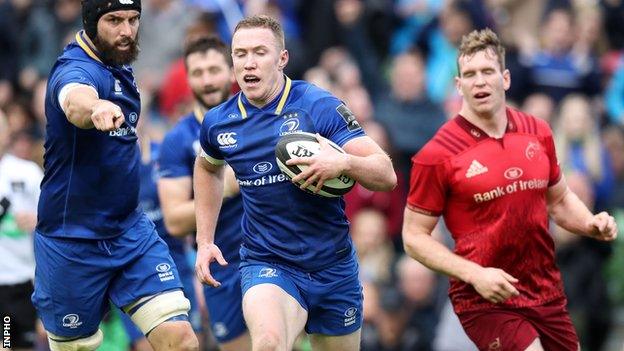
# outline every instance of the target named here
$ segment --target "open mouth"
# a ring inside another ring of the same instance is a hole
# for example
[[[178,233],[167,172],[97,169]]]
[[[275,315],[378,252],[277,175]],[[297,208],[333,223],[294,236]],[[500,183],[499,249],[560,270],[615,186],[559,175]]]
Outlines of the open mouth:
[[[484,99],[490,96],[490,94],[489,93],[481,92],[482,93],[478,93],[474,95],[475,98],[479,100]]]
[[[245,75],[243,78],[244,82],[248,84],[253,85],[257,84],[260,80],[260,78],[254,75]]]

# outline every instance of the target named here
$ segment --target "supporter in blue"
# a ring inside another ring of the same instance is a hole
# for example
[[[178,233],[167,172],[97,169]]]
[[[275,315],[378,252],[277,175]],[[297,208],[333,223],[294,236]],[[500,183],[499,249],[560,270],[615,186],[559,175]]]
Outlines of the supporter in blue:
[[[611,122],[615,124],[620,124],[624,123],[624,55],[617,67],[617,69],[613,75],[605,92],[605,108]]]
[[[140,0],[112,2],[105,0],[84,0],[83,5],[83,31],[76,34],[75,42],[69,44],[52,69],[48,83],[45,108],[47,117],[44,173],[38,210],[38,221],[34,242],[36,264],[35,289],[32,299],[47,332],[51,350],[96,350],[103,338],[98,326],[108,308],[108,299],[124,310],[139,327],[155,350],[198,350],[198,342],[188,321],[189,302],[183,295],[180,277],[166,245],[158,235],[152,222],[138,207],[140,158],[135,128],[140,114],[140,98],[130,65],[138,55],[137,37],[141,7]]]
[[[200,128],[205,112],[223,102],[228,98],[234,78],[229,50],[218,38],[204,37],[189,43],[185,50],[185,63],[188,82],[195,98],[195,111],[180,120],[166,136],[162,145],[159,160],[160,177],[158,184],[163,213],[168,232],[176,236],[183,236],[194,232],[196,228],[195,213],[192,184],[193,167],[200,148],[199,142]],[[222,267],[215,263],[211,267],[211,271],[217,279],[223,283],[220,287],[204,286],[204,294],[213,333],[220,345],[221,350],[239,351],[250,349],[250,341],[243,315],[240,276],[238,269],[239,257],[238,252],[242,239],[241,233],[242,201],[235,178],[231,175],[227,177],[222,208],[217,225],[215,242],[223,251],[225,259],[231,264]]]
[[[314,157],[293,159],[287,163],[307,165],[307,169],[294,178],[293,182],[302,181],[302,189],[314,183],[318,192],[326,180],[345,173],[370,190],[391,190],[396,184],[396,177],[390,159],[362,130],[355,117],[343,103],[329,93],[303,81],[292,81],[282,73],[290,57],[284,45],[284,36],[280,23],[267,16],[252,16],[237,23],[232,40],[232,53],[234,73],[242,92],[207,113],[202,124],[200,140],[203,153],[195,163],[194,180],[198,252],[196,272],[201,281],[214,286],[222,284],[211,275],[210,262],[227,263],[213,238],[223,190],[223,165],[226,161],[233,169],[240,186],[245,211],[242,220],[243,243],[240,251],[244,316],[249,329],[254,350],[289,350],[303,328],[311,337],[312,348],[323,350],[359,350],[360,330],[362,319],[362,288],[358,278],[358,264],[350,237],[342,198],[324,198],[295,188],[275,164],[274,147],[282,135],[300,131],[317,133],[322,150]],[[347,154],[342,154],[329,146],[327,138],[343,147]]]

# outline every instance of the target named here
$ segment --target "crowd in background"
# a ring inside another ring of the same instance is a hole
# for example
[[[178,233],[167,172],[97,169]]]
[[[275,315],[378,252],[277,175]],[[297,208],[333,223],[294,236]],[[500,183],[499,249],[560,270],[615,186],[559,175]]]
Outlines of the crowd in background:
[[[507,45],[506,67],[511,71],[511,86],[507,96],[512,105],[549,122],[553,128],[559,160],[570,186],[594,212],[608,208],[624,229],[624,8],[624,0],[186,0],[143,0],[139,40],[141,52],[134,68],[142,99],[142,117],[165,129],[191,109],[192,95],[187,85],[181,54],[184,41],[201,35],[214,34],[229,42],[234,25],[244,16],[265,13],[281,20],[291,58],[285,73],[293,79],[305,79],[337,95],[353,111],[362,127],[393,157],[400,185],[390,193],[373,193],[358,185],[344,197],[360,261],[365,300],[362,346],[364,350],[473,350],[458,324],[446,296],[448,281],[403,254],[401,239],[402,216],[406,198],[411,156],[418,151],[447,119],[456,116],[461,100],[455,88],[457,46],[462,36],[474,29],[493,28]],[[82,27],[80,0],[0,0],[0,105],[0,112],[8,117],[11,141],[10,153],[42,165],[45,118],[44,107],[46,76],[59,53]],[[558,264],[562,271],[570,311],[585,350],[622,350],[624,297],[624,238],[610,244],[584,239],[553,227]],[[434,233],[441,241],[453,244],[442,224]]]

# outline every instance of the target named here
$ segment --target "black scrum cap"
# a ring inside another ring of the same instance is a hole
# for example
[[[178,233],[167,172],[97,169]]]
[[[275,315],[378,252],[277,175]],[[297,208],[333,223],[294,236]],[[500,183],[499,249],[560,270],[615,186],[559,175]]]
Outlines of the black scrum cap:
[[[115,11],[126,10],[135,10],[141,13],[141,0],[82,0],[82,16],[83,26],[88,36],[93,40],[97,34],[97,24],[100,17],[107,13]]]

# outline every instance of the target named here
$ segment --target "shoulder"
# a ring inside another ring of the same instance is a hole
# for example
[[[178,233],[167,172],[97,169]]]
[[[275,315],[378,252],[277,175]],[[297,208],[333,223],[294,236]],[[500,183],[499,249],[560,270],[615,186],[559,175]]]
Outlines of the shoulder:
[[[305,81],[297,80],[293,81],[291,89],[291,94],[293,98],[301,101],[304,105],[313,106],[319,103],[336,101],[334,102],[340,102],[339,99],[329,92],[317,86]]]
[[[186,116],[182,118],[166,133],[162,143],[164,145],[166,144],[177,143],[183,140],[184,136],[189,134],[190,130],[190,125],[189,120],[195,117],[191,114],[190,116]]]
[[[242,118],[240,111],[238,107],[238,103],[239,95],[243,93],[238,91],[238,93],[229,98],[227,101],[217,106],[212,108],[205,114],[204,119],[202,123],[202,127],[208,127],[213,125],[219,122],[238,119]]]
[[[521,111],[508,107],[507,112],[515,121],[518,132],[522,133],[531,134],[543,137],[552,136],[552,131],[547,122],[541,119]]]
[[[431,139],[412,159],[413,162],[428,165],[434,165],[446,162],[455,156],[460,154],[471,147],[475,142],[458,124],[455,118],[442,125]]]

